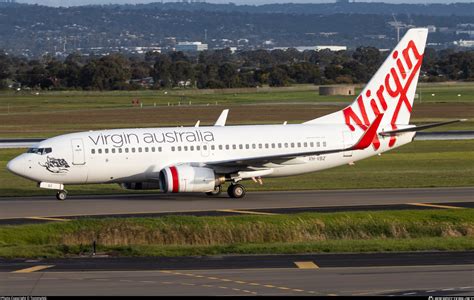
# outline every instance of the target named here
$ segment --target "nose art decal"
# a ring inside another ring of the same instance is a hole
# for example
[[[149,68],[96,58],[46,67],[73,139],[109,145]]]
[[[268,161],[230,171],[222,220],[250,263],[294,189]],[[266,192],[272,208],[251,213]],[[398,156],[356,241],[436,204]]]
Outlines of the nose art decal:
[[[54,173],[66,173],[68,172],[70,167],[66,160],[61,158],[59,158],[59,159],[47,156],[46,158],[46,162],[42,165],[39,161],[39,165],[46,168],[49,172]]]

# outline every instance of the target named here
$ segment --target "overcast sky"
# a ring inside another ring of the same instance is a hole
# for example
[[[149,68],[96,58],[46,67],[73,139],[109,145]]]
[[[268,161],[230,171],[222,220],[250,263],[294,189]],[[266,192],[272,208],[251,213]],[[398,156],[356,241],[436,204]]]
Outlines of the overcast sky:
[[[161,0],[16,0],[21,3],[39,4],[53,6],[62,6],[98,4],[135,4],[142,3],[161,2]],[[227,3],[232,2],[236,4],[251,4],[258,5],[272,3],[328,3],[336,1],[312,0],[208,0],[205,2],[214,3]],[[446,0],[372,0],[374,1],[369,0],[361,1],[357,0],[356,2],[375,2],[398,3],[446,3],[463,2],[465,3],[472,2],[472,0],[458,0],[454,1]],[[178,2],[176,1],[170,1],[164,0],[164,2]]]

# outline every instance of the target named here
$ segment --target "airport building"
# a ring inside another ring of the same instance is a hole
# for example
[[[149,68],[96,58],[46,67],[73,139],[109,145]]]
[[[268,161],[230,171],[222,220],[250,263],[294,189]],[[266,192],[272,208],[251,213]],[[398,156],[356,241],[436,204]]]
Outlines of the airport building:
[[[180,42],[175,46],[175,50],[177,51],[190,52],[197,52],[201,51],[208,50],[208,44],[204,44],[200,42]]]
[[[325,49],[332,51],[343,51],[347,50],[347,46],[324,45],[323,45],[319,46],[306,46],[286,47],[275,47],[269,50],[287,50],[291,48],[293,48],[300,52],[309,51],[316,51],[327,50]]]

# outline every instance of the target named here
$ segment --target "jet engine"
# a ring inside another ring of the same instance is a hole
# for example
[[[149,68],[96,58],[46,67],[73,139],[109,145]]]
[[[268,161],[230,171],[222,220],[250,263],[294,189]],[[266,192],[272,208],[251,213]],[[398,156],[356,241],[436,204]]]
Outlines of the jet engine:
[[[181,165],[177,166],[170,166],[161,170],[159,176],[160,185],[163,192],[171,192],[175,193],[182,192],[209,192],[213,191],[215,187],[220,185],[225,182],[225,177],[216,174],[213,169],[202,167],[195,167],[188,165]]]

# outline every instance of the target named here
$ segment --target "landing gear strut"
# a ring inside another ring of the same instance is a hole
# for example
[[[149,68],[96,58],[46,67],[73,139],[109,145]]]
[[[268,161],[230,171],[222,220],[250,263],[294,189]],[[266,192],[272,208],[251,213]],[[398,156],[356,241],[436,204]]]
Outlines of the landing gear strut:
[[[220,185],[218,186],[216,186],[213,191],[209,192],[206,192],[206,195],[211,196],[218,196],[222,191],[222,186]]]
[[[56,196],[57,200],[64,201],[67,197],[67,192],[65,190],[61,190],[57,192]]]
[[[245,196],[246,192],[245,188],[243,185],[239,184],[232,184],[228,187],[227,191],[228,195],[232,198],[242,198]]]

